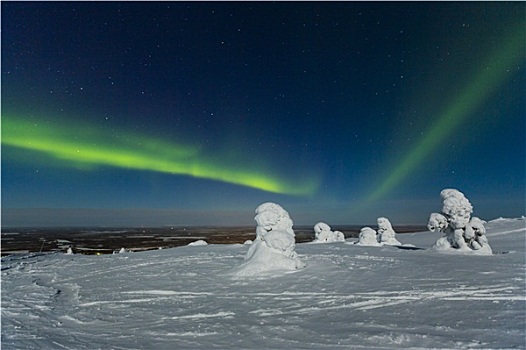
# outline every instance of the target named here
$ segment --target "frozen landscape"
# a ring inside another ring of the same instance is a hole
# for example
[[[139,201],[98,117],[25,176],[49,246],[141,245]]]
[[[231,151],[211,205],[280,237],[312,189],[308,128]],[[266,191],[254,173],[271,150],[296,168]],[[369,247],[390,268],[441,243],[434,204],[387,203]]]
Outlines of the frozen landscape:
[[[526,2],[513,1],[1,1],[0,224],[0,350],[241,350],[526,349]]]
[[[398,235],[397,239],[406,246],[365,246],[353,244],[357,239],[325,244],[296,243],[293,257],[304,264],[303,268],[258,276],[242,276],[232,273],[245,263],[250,244],[188,246],[162,250],[101,256],[57,253],[12,256],[2,259],[2,349],[239,349],[243,348],[342,349],[422,348],[431,349],[491,348],[496,349],[525,348],[525,313],[526,309],[525,262],[526,220],[520,219],[497,219],[486,224],[486,234],[493,251],[492,255],[471,254],[461,251],[443,251],[431,249],[441,233],[424,232]]]

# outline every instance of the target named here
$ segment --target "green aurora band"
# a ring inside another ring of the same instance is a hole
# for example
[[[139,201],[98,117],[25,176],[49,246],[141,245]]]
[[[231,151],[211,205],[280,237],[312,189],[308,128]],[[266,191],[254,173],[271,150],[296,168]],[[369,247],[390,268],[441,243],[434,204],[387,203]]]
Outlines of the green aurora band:
[[[525,58],[524,23],[521,23],[518,30],[512,31],[510,35],[499,50],[494,53],[479,69],[476,76],[447,107],[434,124],[417,143],[410,153],[393,169],[389,171],[389,175],[367,198],[365,203],[368,205],[378,200],[394,189],[398,185],[428,157],[444,140],[457,127],[468,120],[470,115],[512,74],[513,69]]]
[[[198,147],[177,144],[163,140],[129,133],[104,132],[93,127],[84,125],[67,126],[62,123],[58,124],[37,122],[8,115],[2,117],[2,145],[28,150],[52,157],[60,166],[90,169],[106,166],[184,175],[245,186],[273,193],[293,195],[309,195],[315,192],[319,182],[313,178],[303,183],[297,182],[289,182],[271,175],[239,168],[228,168],[224,165],[219,165],[201,154]]]

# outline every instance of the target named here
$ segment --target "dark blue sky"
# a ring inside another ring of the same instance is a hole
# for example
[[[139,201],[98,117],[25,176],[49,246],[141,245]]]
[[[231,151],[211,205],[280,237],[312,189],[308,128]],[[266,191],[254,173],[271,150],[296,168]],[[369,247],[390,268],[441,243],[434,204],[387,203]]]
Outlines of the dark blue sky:
[[[118,225],[218,225],[253,224],[253,210],[265,200],[282,204],[297,224],[354,224],[371,223],[379,216],[388,216],[394,224],[411,223],[424,224],[430,212],[440,210],[439,192],[444,188],[458,188],[472,201],[476,214],[484,219],[525,215],[525,12],[525,2],[385,2],[2,2],[2,222],[3,226]]]

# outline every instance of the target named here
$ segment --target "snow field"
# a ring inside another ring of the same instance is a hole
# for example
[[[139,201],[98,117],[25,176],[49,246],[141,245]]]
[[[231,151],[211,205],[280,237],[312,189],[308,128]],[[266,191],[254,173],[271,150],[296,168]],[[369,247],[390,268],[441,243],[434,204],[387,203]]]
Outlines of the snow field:
[[[446,254],[429,249],[441,234],[429,232],[397,235],[402,244],[412,244],[425,250],[405,250],[389,246],[371,247],[340,243],[318,244],[297,244],[295,249],[305,268],[264,277],[254,276],[243,278],[232,276],[231,271],[242,264],[249,245],[215,245],[184,247],[145,252],[98,256],[56,254],[10,257],[2,259],[2,349],[193,349],[290,348],[294,349],[491,348],[524,348],[526,299],[525,282],[526,220],[499,220],[487,224],[487,235],[494,253],[490,256]]]

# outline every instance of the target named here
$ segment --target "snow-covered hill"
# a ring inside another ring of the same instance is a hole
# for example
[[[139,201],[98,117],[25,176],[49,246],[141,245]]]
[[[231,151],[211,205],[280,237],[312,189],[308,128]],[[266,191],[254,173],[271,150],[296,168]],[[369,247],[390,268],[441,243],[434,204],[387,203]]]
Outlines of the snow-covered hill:
[[[427,232],[397,235],[401,243],[427,249],[403,249],[389,246],[371,247],[342,243],[295,245],[298,256],[307,265],[304,269],[263,279],[237,278],[229,272],[242,263],[249,245],[204,245],[145,252],[98,256],[56,254],[6,257],[2,261],[2,349],[243,349],[252,348],[265,349],[286,348],[290,349],[497,348],[525,348],[526,310],[525,265],[526,220],[522,219],[498,219],[487,224],[487,236],[494,252],[492,256],[445,254],[429,249],[441,234]]]

